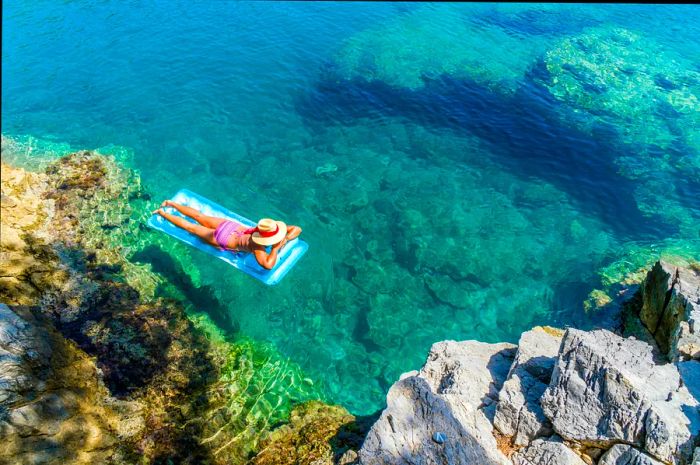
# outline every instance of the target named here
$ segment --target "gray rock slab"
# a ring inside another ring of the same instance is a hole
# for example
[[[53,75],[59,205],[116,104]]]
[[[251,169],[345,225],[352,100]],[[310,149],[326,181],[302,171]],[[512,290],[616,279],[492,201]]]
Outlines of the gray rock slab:
[[[49,343],[44,334],[37,331],[35,326],[28,320],[24,318],[4,304],[0,304],[0,407],[9,407],[13,404],[20,401],[41,382],[35,375],[47,366],[50,358],[51,350]]]
[[[654,337],[661,350],[670,360],[689,359],[700,359],[700,329],[698,325],[700,321],[700,270],[678,267],[659,260],[647,274],[645,281],[641,287],[642,299],[642,307],[639,315],[641,320]]]
[[[560,355],[550,383],[541,400],[542,409],[560,436],[590,446],[606,449],[620,442],[642,447],[657,459],[670,463],[683,463],[692,453],[692,438],[697,436],[700,423],[697,401],[683,384],[677,367],[671,363],[664,363],[663,358],[650,344],[631,338],[625,339],[607,330],[585,331],[570,329],[564,335]]]
[[[563,331],[552,328],[537,327],[522,334],[519,342],[516,356],[507,378],[498,396],[498,402],[494,419],[494,426],[504,435],[513,437],[514,445],[526,445],[538,437],[550,436],[553,432],[551,423],[542,410],[540,403],[541,396],[549,385],[563,335]]]
[[[587,465],[573,450],[568,447],[559,439],[536,439],[525,449],[517,452],[512,458],[514,465]]]
[[[663,462],[658,461],[653,457],[629,445],[617,444],[608,450],[599,460],[598,465],[663,465]]]
[[[511,463],[498,449],[489,416],[498,392],[508,372],[515,353],[515,347],[511,344],[487,344],[475,341],[456,342],[445,341],[433,345],[425,365],[420,371],[407,373],[391,387],[387,396],[387,407],[369,432],[359,453],[360,463],[366,465],[405,464],[420,465],[449,463],[453,465],[467,464],[496,465],[506,465]],[[435,441],[433,437],[439,437],[442,441]]]

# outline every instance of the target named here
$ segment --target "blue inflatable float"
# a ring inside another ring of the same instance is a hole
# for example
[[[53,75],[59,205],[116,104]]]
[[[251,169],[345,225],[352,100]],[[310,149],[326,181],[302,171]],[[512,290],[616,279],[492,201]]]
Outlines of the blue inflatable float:
[[[149,227],[159,230],[211,255],[215,256],[236,268],[260,280],[267,285],[277,284],[289,271],[309,248],[307,243],[297,238],[284,245],[278,254],[278,259],[274,268],[268,270],[260,266],[252,254],[244,252],[223,251],[206,243],[196,236],[174,225],[159,215],[155,214],[149,218],[147,223]],[[249,227],[256,226],[255,222],[230,211],[212,201],[186,189],[182,189],[175,194],[171,200],[177,203],[191,207],[206,215],[230,219]],[[195,220],[182,215],[174,209],[171,209],[173,214],[183,217],[192,222]]]

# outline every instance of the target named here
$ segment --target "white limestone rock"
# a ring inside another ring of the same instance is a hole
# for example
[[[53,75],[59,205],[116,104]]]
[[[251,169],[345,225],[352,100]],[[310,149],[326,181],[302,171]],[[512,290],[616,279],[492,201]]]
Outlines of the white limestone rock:
[[[639,314],[641,320],[654,337],[661,350],[671,360],[700,359],[700,290],[700,270],[689,268],[681,268],[659,260],[649,272],[641,288],[642,304]]]
[[[662,465],[664,464],[651,456],[629,445],[617,444],[608,450],[600,459],[597,465]]]
[[[607,330],[585,331],[570,329],[564,335],[559,358],[554,370],[551,382],[540,401],[544,412],[551,421],[556,432],[566,439],[605,449],[621,442],[641,447],[661,461],[676,464],[684,463],[692,453],[692,438],[697,436],[700,425],[698,402],[683,384],[678,370],[674,364],[666,363],[654,348],[647,343],[631,338],[625,339]]]
[[[586,465],[586,463],[572,450],[563,443],[560,438],[553,437],[549,439],[539,439],[532,441],[530,445],[525,449],[518,451],[513,457],[513,461],[514,465]]]
[[[453,464],[507,465],[511,462],[498,450],[490,419],[493,415],[497,394],[508,372],[515,353],[515,346],[507,343],[489,344],[473,341],[458,342],[444,341],[433,345],[426,363],[420,372],[410,372],[403,375],[399,381],[392,386],[387,396],[387,407],[369,432],[359,453],[361,465],[411,464],[415,465],[448,463]]]
[[[539,400],[549,384],[563,335],[563,331],[552,328],[535,327],[521,335],[516,356],[507,378],[500,393],[493,425],[504,435],[513,437],[513,443],[517,445],[526,445],[538,437],[550,436],[553,432],[551,423],[542,410]]]

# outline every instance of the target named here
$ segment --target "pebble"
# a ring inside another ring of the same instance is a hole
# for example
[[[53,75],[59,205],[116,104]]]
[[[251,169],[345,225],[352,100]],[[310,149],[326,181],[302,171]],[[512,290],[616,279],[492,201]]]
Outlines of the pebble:
[[[441,432],[435,432],[432,437],[433,441],[439,444],[443,444],[447,439],[447,437],[445,433]]]

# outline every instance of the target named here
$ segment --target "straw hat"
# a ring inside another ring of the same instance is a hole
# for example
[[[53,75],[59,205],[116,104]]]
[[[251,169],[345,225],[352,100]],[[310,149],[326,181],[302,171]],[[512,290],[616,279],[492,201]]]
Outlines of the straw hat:
[[[272,245],[281,241],[287,235],[287,227],[285,223],[281,221],[277,221],[267,218],[262,218],[257,224],[257,226],[251,236],[251,240],[257,244],[264,246]]]

